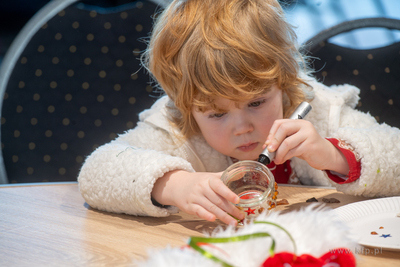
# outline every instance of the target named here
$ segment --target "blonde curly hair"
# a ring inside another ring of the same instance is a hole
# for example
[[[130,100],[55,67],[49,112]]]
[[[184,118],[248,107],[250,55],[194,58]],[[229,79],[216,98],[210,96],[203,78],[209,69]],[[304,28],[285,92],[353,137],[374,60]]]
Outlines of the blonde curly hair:
[[[237,102],[248,100],[265,93],[275,84],[284,92],[284,116],[287,117],[306,97],[301,87],[307,83],[299,77],[300,72],[307,70],[303,57],[296,47],[296,36],[290,24],[286,22],[283,10],[277,0],[175,0],[157,17],[147,49],[142,56],[143,64],[173,102],[169,107],[169,120],[179,128],[182,135],[187,138],[200,132],[192,113],[193,106],[202,112],[211,108],[218,110],[213,103],[216,98],[221,97]]]

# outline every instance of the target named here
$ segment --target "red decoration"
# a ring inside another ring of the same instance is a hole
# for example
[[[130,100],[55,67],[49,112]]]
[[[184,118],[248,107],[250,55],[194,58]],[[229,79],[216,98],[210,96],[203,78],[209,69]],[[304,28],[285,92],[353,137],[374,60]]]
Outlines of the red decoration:
[[[342,267],[356,267],[356,261],[354,256],[348,249],[342,248],[338,248],[321,256],[320,258],[316,258],[308,254],[304,254],[300,256],[297,256],[291,253],[286,252],[278,253],[271,257],[267,258],[267,260],[263,263],[263,267],[271,266],[278,267],[280,266],[285,267],[289,266],[296,267],[317,267],[332,266],[331,263],[335,263]]]
[[[257,209],[252,209],[249,207],[245,212],[248,214],[246,215],[255,214],[255,210]]]

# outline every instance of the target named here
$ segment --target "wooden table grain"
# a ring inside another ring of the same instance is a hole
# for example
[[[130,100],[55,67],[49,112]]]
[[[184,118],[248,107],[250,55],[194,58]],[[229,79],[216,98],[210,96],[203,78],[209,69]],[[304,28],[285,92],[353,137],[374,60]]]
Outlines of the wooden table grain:
[[[145,260],[149,249],[161,249],[167,246],[179,247],[184,245],[189,236],[201,236],[203,232],[213,230],[220,222],[210,222],[199,220],[194,216],[183,213],[179,213],[165,218],[140,217],[103,212],[90,208],[81,197],[77,183],[62,184],[57,183],[43,185],[39,184],[10,186],[0,186],[0,266],[135,266],[135,262]],[[279,186],[279,199],[284,198],[289,201],[289,205],[278,206],[278,210],[285,212],[297,210],[308,205],[305,201],[313,196],[319,199],[326,197],[333,197],[339,199],[341,203],[332,203],[327,205],[334,208],[350,203],[368,199],[362,197],[348,196],[329,188],[317,188],[293,186]],[[400,266],[400,253],[396,252],[384,251],[376,255],[363,255],[361,246],[355,251],[358,258],[358,266]]]

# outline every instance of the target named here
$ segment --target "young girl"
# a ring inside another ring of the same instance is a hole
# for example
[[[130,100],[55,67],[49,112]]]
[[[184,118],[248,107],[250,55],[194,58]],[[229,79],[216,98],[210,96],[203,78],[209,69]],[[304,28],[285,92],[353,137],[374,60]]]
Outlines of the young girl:
[[[360,90],[350,85],[326,87],[307,75],[302,57],[296,47],[296,36],[284,17],[284,13],[277,0],[174,0],[157,19],[144,60],[146,66],[167,96],[162,97],[148,110],[142,111],[137,127],[121,135],[115,140],[98,148],[85,161],[78,179],[81,193],[91,207],[106,211],[146,216],[167,216],[180,210],[210,221],[217,218],[228,224],[237,224],[228,213],[240,219],[245,216],[232,204],[240,200],[220,180],[221,172],[237,160],[255,160],[266,146],[277,154],[274,162],[269,165],[278,183],[298,183],[312,185],[334,185],[344,193],[371,197],[400,195],[400,130],[384,124],[380,126],[370,115],[354,110]],[[288,120],[289,114],[304,100],[309,101],[313,108],[306,120]]]

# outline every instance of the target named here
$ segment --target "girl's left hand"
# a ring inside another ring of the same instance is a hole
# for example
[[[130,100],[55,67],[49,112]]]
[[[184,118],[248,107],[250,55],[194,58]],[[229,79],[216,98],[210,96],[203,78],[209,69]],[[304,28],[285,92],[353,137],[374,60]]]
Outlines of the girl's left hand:
[[[274,160],[275,164],[281,164],[293,157],[297,157],[306,161],[313,168],[321,170],[328,170],[337,172],[341,174],[347,175],[349,171],[349,167],[346,159],[342,153],[331,142],[320,136],[310,121],[300,120],[281,119],[275,121],[271,129],[264,147],[267,147],[270,152],[276,151],[276,155]]]

